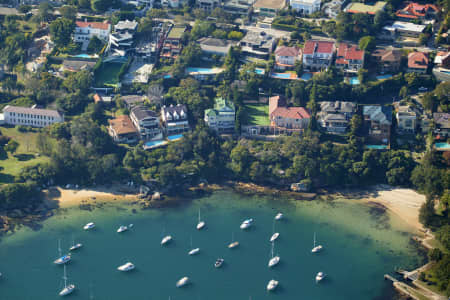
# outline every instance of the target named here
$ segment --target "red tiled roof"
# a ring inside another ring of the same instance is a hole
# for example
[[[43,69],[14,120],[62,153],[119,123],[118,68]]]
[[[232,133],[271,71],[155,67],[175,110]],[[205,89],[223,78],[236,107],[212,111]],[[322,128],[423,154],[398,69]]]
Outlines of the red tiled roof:
[[[297,119],[306,119],[310,118],[310,115],[307,110],[306,110],[302,107],[278,107],[272,112],[272,116],[279,116],[284,118]]]
[[[302,50],[296,47],[292,47],[280,46],[282,47],[277,47],[277,49],[275,51],[275,55],[280,56],[292,56],[296,57],[300,55],[301,51]]]
[[[111,127],[116,133],[118,135],[131,133],[135,133],[137,132],[130,118],[126,115],[121,115],[114,119],[108,121]]]
[[[337,54],[338,59],[339,58],[343,58],[347,60],[362,60],[364,56],[364,51],[359,49],[356,45],[350,45],[346,43],[340,43],[339,46]]]
[[[331,54],[334,50],[334,42],[324,41],[319,41],[309,40],[304,44],[303,54],[324,53],[329,53]]]
[[[93,99],[95,103],[103,101],[102,100],[102,99],[100,95],[96,93],[93,97]]]
[[[110,24],[107,22],[92,22],[76,21],[76,26],[79,27],[87,27],[99,29],[106,30],[108,30]]]
[[[434,10],[434,12],[438,12],[438,8],[435,5],[431,4],[427,4],[423,5],[418,3],[413,2],[408,4],[405,8],[401,9],[396,12],[396,16],[399,17],[414,19],[425,16],[426,12],[431,9],[432,10]]]
[[[425,69],[428,67],[429,60],[427,54],[422,52],[413,52],[408,55],[408,68]]]

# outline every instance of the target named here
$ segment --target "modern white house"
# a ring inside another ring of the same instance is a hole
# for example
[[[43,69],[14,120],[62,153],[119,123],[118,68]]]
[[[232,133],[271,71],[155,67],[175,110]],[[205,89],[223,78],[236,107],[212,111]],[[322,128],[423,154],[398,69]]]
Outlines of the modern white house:
[[[233,103],[223,98],[216,98],[214,108],[205,110],[205,114],[204,119],[205,122],[210,128],[219,132],[229,132],[234,130],[235,126],[235,107]]]
[[[95,36],[104,42],[108,41],[109,34],[111,30],[111,25],[107,22],[94,22],[80,21],[76,21],[75,33],[73,38],[75,42],[83,44],[83,48],[87,47],[88,44],[91,38]]]
[[[121,56],[125,56],[127,52],[132,48],[133,44],[134,35],[136,31],[138,24],[135,20],[132,21],[126,20],[124,21],[119,21],[114,27],[114,32],[109,35],[108,51],[112,52],[115,55]]]
[[[43,109],[35,108],[35,106],[31,107],[23,107],[7,105],[3,109],[4,120],[5,124],[14,125],[20,125],[36,127],[45,127],[50,125],[56,123],[64,122],[64,115],[56,110]]]
[[[310,14],[320,10],[321,0],[290,0],[290,5],[292,9],[304,14]]]

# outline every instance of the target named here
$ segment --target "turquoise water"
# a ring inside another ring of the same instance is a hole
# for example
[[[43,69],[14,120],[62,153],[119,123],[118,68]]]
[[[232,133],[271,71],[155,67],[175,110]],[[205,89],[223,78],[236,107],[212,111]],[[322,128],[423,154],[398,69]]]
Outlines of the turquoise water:
[[[159,140],[161,141],[150,141],[145,143],[145,146],[150,147],[163,145],[166,142]]]
[[[264,75],[265,74],[265,70],[261,68],[255,68],[255,73],[259,75]]]
[[[172,75],[171,74],[167,74],[163,76],[164,79],[168,79],[172,78]]]
[[[220,191],[181,207],[140,211],[136,205],[112,203],[90,211],[75,208],[59,210],[55,216],[45,221],[40,231],[25,229],[2,239],[0,246],[0,270],[4,275],[0,281],[0,299],[60,299],[57,293],[61,290],[63,269],[51,263],[57,256],[57,239],[62,238],[62,248],[68,249],[72,235],[85,246],[73,254],[72,260],[67,266],[69,281],[78,287],[70,299],[169,299],[203,299],[208,300],[251,299],[389,299],[390,286],[383,278],[383,274],[392,272],[395,267],[413,268],[421,262],[416,250],[409,243],[409,228],[399,221],[384,215],[374,216],[369,207],[349,202],[290,201],[268,197],[246,197],[227,191]],[[281,234],[275,245],[275,253],[281,256],[281,263],[271,270],[266,266],[270,257],[270,244],[268,240],[274,230]],[[325,250],[317,255],[311,254],[314,231]],[[137,266],[133,272],[120,273],[115,268],[130,260]],[[239,229],[240,223],[249,216],[255,220],[253,228],[245,232]],[[267,283],[272,278],[280,281],[279,289],[274,293],[265,292]],[[176,289],[175,282],[184,276],[189,276],[192,284],[182,289]],[[199,207],[207,227],[200,232],[195,229]],[[160,247],[161,237],[170,233],[175,241],[167,247]],[[329,276],[322,284],[316,284],[314,278],[318,271],[323,271]],[[133,229],[121,234],[115,232],[120,225],[134,223]],[[242,244],[234,250],[226,248],[233,235]],[[82,226],[91,221],[97,222],[97,229],[83,232]],[[226,258],[223,268],[215,269],[213,265],[217,257]],[[272,218],[279,211],[283,211],[287,219],[275,223]],[[187,256],[191,247],[201,247],[198,256]]]
[[[382,75],[376,76],[377,81],[378,80],[382,80],[392,78],[392,75],[386,74],[387,75]]]
[[[312,74],[310,73],[304,73],[303,75],[302,73],[301,79],[305,81],[307,81],[311,79],[312,78]]]
[[[349,83],[352,85],[359,85],[360,83],[359,79],[356,77],[352,77],[349,79]]]
[[[289,79],[291,78],[291,74],[289,73],[272,73],[271,76],[272,78],[285,79]]]
[[[208,68],[202,68],[192,67],[188,67],[186,70],[187,73],[191,73],[193,72],[198,73],[209,74],[213,74],[217,73],[217,71],[216,69]]]
[[[442,142],[437,142],[439,143],[435,143],[435,147],[437,148],[450,149],[450,144]]]
[[[183,134],[180,134],[176,135],[172,135],[167,137],[168,140],[171,141],[177,140],[183,137]]]
[[[375,149],[380,150],[387,149],[387,145],[365,145],[365,148],[368,149]]]
[[[91,58],[91,55],[85,54],[78,54],[80,55],[76,55],[73,57],[84,58]]]

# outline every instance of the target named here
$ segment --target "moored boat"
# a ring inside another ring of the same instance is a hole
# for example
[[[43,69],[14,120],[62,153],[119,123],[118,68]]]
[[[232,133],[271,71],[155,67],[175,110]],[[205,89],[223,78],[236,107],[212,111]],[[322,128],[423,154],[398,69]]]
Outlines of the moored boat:
[[[240,226],[241,229],[245,229],[249,228],[252,224],[253,223],[253,219],[247,219],[245,220],[244,220]]]
[[[315,279],[317,284],[319,282],[322,281],[325,277],[326,275],[322,272],[318,272],[318,274],[317,274]]]
[[[91,222],[89,223],[88,223],[82,228],[85,230],[89,230],[95,228],[95,223]]]
[[[215,268],[219,268],[223,265],[224,261],[224,259],[222,258],[218,258],[215,263],[214,266]]]
[[[168,235],[169,236],[166,236],[162,239],[161,244],[161,245],[165,245],[172,241],[172,236]]]
[[[199,253],[200,252],[200,248],[196,248],[191,250],[187,253],[190,255],[195,255]]]
[[[196,227],[198,231],[199,230],[200,230],[205,227],[206,223],[203,221],[201,221],[200,209],[199,208],[198,215],[198,223]]]
[[[133,263],[129,262],[127,262],[127,263],[118,267],[117,270],[124,272],[130,271],[134,269],[135,269],[135,265]]]
[[[274,242],[279,236],[280,234],[277,232],[273,234],[270,239],[270,242]]]
[[[66,267],[64,264],[64,278],[63,276],[64,282],[64,288],[60,291],[59,295],[61,296],[65,296],[70,294],[75,290],[75,286],[76,285],[72,284],[67,285],[67,278],[68,280],[66,273]]]
[[[176,286],[178,288],[182,287],[188,284],[189,282],[189,277],[185,276],[187,277],[184,277],[177,281]]]
[[[267,285],[267,289],[268,291],[272,291],[275,290],[279,283],[279,282],[273,279],[272,280],[271,279]]]
[[[126,226],[121,225],[117,230],[118,233],[120,233],[128,230],[128,227]]]
[[[316,253],[321,251],[322,249],[323,251],[323,246],[321,245],[317,245],[316,247],[316,233],[314,233],[314,237],[313,248],[311,251],[312,253]]]
[[[280,220],[284,218],[284,215],[280,212],[275,216],[275,220]]]

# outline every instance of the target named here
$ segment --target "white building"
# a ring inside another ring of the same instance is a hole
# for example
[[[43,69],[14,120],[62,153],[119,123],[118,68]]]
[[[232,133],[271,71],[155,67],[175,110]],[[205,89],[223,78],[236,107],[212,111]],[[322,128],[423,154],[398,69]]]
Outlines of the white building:
[[[188,119],[187,110],[186,106],[183,104],[178,104],[175,106],[172,105],[168,106],[163,106],[161,109],[161,122],[167,135],[179,134],[190,130]]]
[[[216,98],[214,108],[205,110],[205,114],[204,119],[205,122],[210,128],[219,132],[224,132],[233,131],[235,127],[235,108],[233,103],[222,98]]]
[[[291,0],[290,2],[290,6],[295,10],[301,13],[306,14],[310,14],[320,10],[321,0]]]
[[[20,125],[38,127],[45,127],[50,125],[54,123],[64,122],[64,115],[57,111],[56,110],[40,109],[34,107],[24,107],[12,106],[8,105],[3,108],[4,120],[5,124],[14,125]]]
[[[75,30],[74,39],[75,42],[83,43],[87,42],[88,43],[93,36],[95,36],[100,39],[104,41],[108,41],[109,34],[111,30],[111,25],[107,22],[95,22],[77,21]]]

